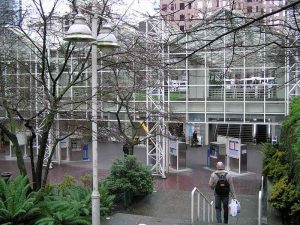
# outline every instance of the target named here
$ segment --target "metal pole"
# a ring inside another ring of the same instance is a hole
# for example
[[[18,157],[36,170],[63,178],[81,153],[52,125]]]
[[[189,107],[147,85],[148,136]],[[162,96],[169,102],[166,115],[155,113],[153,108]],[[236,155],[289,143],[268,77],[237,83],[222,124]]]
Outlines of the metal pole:
[[[91,197],[92,199],[92,225],[100,225],[100,195],[98,189],[98,153],[97,130],[97,88],[98,84],[97,79],[97,47],[96,43],[93,43],[92,48],[92,84],[92,152],[93,162],[92,160],[93,166],[93,189]],[[97,38],[97,15],[94,14],[92,21],[92,34],[95,39]]]

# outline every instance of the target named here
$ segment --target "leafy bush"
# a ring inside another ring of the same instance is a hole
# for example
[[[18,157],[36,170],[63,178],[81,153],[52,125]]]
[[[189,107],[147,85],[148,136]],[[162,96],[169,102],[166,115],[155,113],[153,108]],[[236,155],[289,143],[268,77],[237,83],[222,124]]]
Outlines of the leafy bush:
[[[55,186],[51,186],[51,188],[47,188],[47,195],[43,204],[42,208],[45,208],[44,214],[44,218],[37,222],[42,225],[47,223],[62,224],[83,224],[90,223],[91,211],[91,195],[92,191],[90,185],[85,186],[85,180],[89,184],[92,182],[92,177],[89,175],[85,175],[83,179],[81,176],[81,183],[79,183],[71,176],[66,176],[63,181],[59,184]],[[100,215],[103,217],[108,216],[111,212],[114,200],[114,196],[110,194],[107,188],[104,184],[99,184],[100,202]]]
[[[113,206],[115,198],[115,195],[111,194],[108,189],[107,185],[104,182],[99,185],[100,201],[100,213],[102,217],[106,217],[107,216],[111,213]]]
[[[14,224],[39,225],[60,224],[69,225],[67,224],[86,225],[91,225],[91,189],[76,182],[75,178],[68,176],[59,185],[47,185],[46,188],[37,192],[31,192],[29,182],[27,177],[18,176],[15,180],[10,179],[6,182],[0,178],[0,224],[10,225]],[[114,199],[114,196],[109,193],[106,185],[100,183],[99,187],[100,197],[100,210],[101,216],[107,216],[111,212]]]
[[[75,185],[76,184],[76,180],[75,177],[68,175],[67,174],[59,185],[58,184],[59,189],[64,190],[69,188]]]
[[[40,198],[40,192],[30,192],[30,186],[28,178],[25,176],[19,176],[14,179],[10,179],[6,182],[0,178],[0,224],[24,224],[28,225],[33,224],[35,220],[40,214],[40,208],[37,203],[39,202]]]
[[[262,146],[260,150],[261,150],[264,154],[263,164],[268,164],[272,157],[278,150],[277,145],[273,145],[269,143],[265,143],[263,144],[262,145]]]
[[[300,198],[300,194],[295,187],[295,186],[294,182],[290,180],[287,176],[284,176],[278,181],[274,184],[271,195],[269,201],[273,207],[281,211],[281,213],[284,219],[287,223],[288,224],[292,224],[292,221],[299,221],[300,208],[300,204],[299,200]],[[297,224],[299,223],[294,223]]]
[[[290,223],[298,224],[300,220],[300,147],[300,113],[299,115],[300,107],[300,97],[294,97],[290,106],[290,115],[287,116],[283,122],[279,144],[275,146],[268,145],[264,145],[262,149],[265,155],[263,165],[263,173],[268,176],[274,185],[272,191],[271,196],[269,200],[273,207],[281,211],[281,213],[283,220],[286,224],[292,224]]]
[[[110,175],[106,178],[105,183],[107,184],[108,188],[111,192],[115,194],[119,193],[130,192],[135,195],[136,194],[147,194],[153,192],[153,178],[150,169],[138,162],[137,163],[136,157],[132,155],[128,155],[128,156],[121,159],[116,160],[113,164],[111,168]]]
[[[280,210],[284,210],[292,205],[295,198],[298,194],[295,188],[295,185],[291,182],[289,180],[287,176],[283,176],[279,181],[274,184],[270,199],[269,198],[269,202],[273,205],[272,206]],[[291,210],[290,213],[292,213]]]
[[[85,175],[80,177],[80,181],[82,182],[85,187],[89,187],[92,188],[92,184],[93,178],[91,174],[87,174]]]
[[[298,96],[293,98],[291,103],[290,106],[290,113],[285,119],[283,122],[282,130],[281,132],[282,138],[280,139],[280,143],[282,147],[286,150],[287,156],[288,162],[289,160],[290,170],[291,174],[289,175],[295,180],[295,184],[298,191],[300,191],[300,137],[300,113],[299,115],[300,107],[300,97]]]
[[[83,225],[91,223],[91,190],[82,186],[77,185],[77,186],[74,185],[67,188],[60,188],[63,186],[54,187],[51,193],[47,197],[46,195],[44,202],[40,204],[43,209],[43,217],[36,222],[37,225],[60,224],[72,224]]]
[[[263,173],[268,176],[269,179],[273,182],[279,181],[278,180],[282,177],[288,175],[289,169],[289,165],[286,159],[286,155],[285,151],[282,151],[278,149],[270,144],[264,144],[261,149],[263,152],[265,156],[263,162]]]

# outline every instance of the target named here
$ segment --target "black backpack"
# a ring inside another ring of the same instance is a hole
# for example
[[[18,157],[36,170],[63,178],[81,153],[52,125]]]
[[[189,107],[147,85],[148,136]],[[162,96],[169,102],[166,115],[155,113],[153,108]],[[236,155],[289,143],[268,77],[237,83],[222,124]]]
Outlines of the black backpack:
[[[216,194],[223,196],[228,196],[230,191],[230,187],[229,183],[226,178],[227,173],[215,173],[218,177],[218,179],[215,189]]]

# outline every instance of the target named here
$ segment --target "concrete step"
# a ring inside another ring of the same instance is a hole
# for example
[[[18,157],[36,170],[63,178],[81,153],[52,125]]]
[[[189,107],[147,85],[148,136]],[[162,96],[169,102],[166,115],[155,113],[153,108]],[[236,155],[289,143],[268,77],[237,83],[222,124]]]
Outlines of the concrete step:
[[[101,225],[192,225],[191,221],[187,220],[174,219],[166,218],[160,218],[147,216],[137,215],[122,213],[117,213],[106,219],[101,221]],[[240,221],[238,217],[234,217],[229,218],[229,224],[234,225],[257,225],[255,224],[243,223],[243,221]],[[219,225],[216,222],[212,223],[205,222],[201,222],[197,221],[193,225]]]
[[[119,215],[115,214],[111,217],[112,222],[104,224],[107,225],[121,225],[124,221],[124,225],[129,224],[137,225],[142,222],[148,225],[154,225],[159,224],[164,225],[164,223],[167,225],[174,225],[187,224],[191,223],[190,195],[190,191],[180,191],[170,190],[166,192],[155,192],[129,207],[126,211],[122,211],[123,214],[130,215],[126,217],[122,217],[118,222]],[[254,195],[238,195],[237,197],[241,204],[241,213],[236,217],[229,216],[229,224],[236,225],[257,225],[258,210],[257,208],[258,200],[258,196]],[[213,198],[213,193],[204,193],[204,195],[211,199]],[[130,222],[126,223],[125,218],[128,218]],[[171,219],[160,219],[162,218],[173,218]],[[143,215],[146,217],[140,216],[136,215]],[[207,225],[205,223],[200,224]],[[238,223],[235,222],[238,220]]]
[[[108,219],[101,221],[101,225],[191,225],[190,221],[186,221],[177,219],[161,218],[152,217],[148,216],[137,215],[121,213],[116,213]]]

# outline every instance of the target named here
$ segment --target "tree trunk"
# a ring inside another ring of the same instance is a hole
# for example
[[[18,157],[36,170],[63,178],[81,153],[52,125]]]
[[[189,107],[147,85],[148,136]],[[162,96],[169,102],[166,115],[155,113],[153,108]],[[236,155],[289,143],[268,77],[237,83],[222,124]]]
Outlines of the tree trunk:
[[[12,143],[16,153],[17,161],[18,168],[21,175],[26,176],[27,174],[27,173],[23,157],[22,152],[20,148],[20,146],[18,142],[17,137],[14,133],[10,132],[1,122],[0,124],[0,128],[3,132],[9,139]]]
[[[16,136],[14,136],[12,141],[16,154],[17,159],[17,163],[20,173],[20,175],[25,176],[27,175],[27,170],[26,172],[25,164],[23,159],[23,155],[19,144],[17,139]]]
[[[36,179],[35,168],[34,159],[33,144],[33,140],[36,139],[36,134],[34,133],[33,132],[31,138],[30,136],[29,144],[30,158],[31,166],[32,182],[32,183],[36,183],[35,177]],[[37,142],[36,145],[38,144]],[[37,149],[37,146],[36,147]]]
[[[50,130],[54,120],[54,113],[52,112],[50,112],[45,119],[47,122],[43,128],[43,130],[42,132],[39,152],[35,171],[36,177],[35,181],[37,182],[34,185],[34,190],[38,190],[42,187],[43,175],[43,167],[44,159],[46,151]],[[47,179],[47,177],[44,177],[44,179]]]

